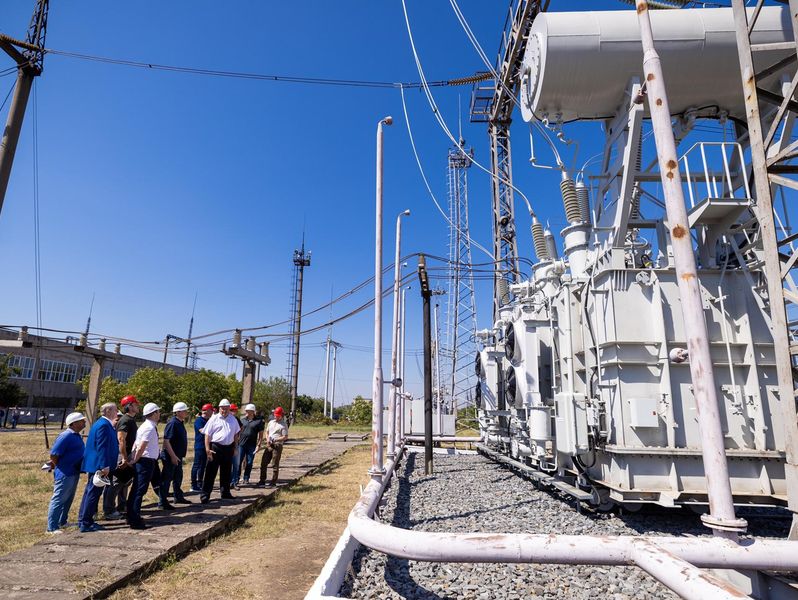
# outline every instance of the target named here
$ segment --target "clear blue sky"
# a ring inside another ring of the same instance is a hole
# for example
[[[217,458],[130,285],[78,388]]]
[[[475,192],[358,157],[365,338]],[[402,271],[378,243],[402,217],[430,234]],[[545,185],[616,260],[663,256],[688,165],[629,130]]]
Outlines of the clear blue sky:
[[[447,226],[430,201],[417,170],[403,122],[399,91],[311,86],[150,71],[50,55],[37,82],[43,325],[53,328],[82,330],[95,291],[92,331],[140,340],[162,339],[167,332],[185,336],[195,291],[199,293],[194,334],[282,321],[288,316],[292,250],[300,245],[303,228],[313,263],[306,273],[305,306],[312,309],[367,278],[373,272],[374,134],[378,119],[391,113],[397,122],[385,134],[385,263],[392,261],[394,216],[407,207],[414,213],[406,222],[404,251],[447,255]],[[119,3],[52,0],[46,45],[54,49],[158,63],[285,75],[400,81],[417,81],[399,1],[228,2],[194,1]],[[2,324],[35,324],[32,128],[32,104],[26,119],[0,224],[0,251],[4,265],[0,309]],[[462,77],[484,69],[446,2],[407,2],[420,56],[430,80]],[[370,395],[372,311],[337,325],[333,336],[342,343],[339,399]],[[556,176],[528,167],[528,130],[518,114],[514,128],[515,181],[537,204],[539,214],[557,228],[564,226]],[[446,202],[446,155],[449,145],[418,90],[407,92],[410,115],[424,167],[440,202]],[[487,127],[467,122],[470,86],[433,90],[446,120],[456,130],[459,97],[463,107],[463,132],[481,162],[488,164]],[[507,4],[465,0],[460,4],[490,58],[496,53]],[[490,192],[488,176],[471,169],[471,236],[490,248]],[[300,393],[321,394],[324,331],[304,338]],[[23,38],[34,1],[16,0],[0,4],[0,32]],[[550,10],[630,9],[617,1],[553,0]],[[408,348],[420,349],[420,304],[415,285],[408,308]],[[477,301],[480,328],[490,325],[491,291],[489,283],[479,283]],[[520,252],[532,255],[527,218],[519,205]],[[273,363],[266,374],[285,375],[285,343],[272,349]],[[204,355],[199,365],[224,371],[233,367],[220,355]],[[370,287],[333,310],[335,317],[369,299]],[[411,354],[407,372],[411,392],[420,393],[421,375]],[[12,85],[12,75],[0,78],[0,99]],[[315,326],[330,316],[326,310],[302,325]],[[385,302],[384,313],[389,321],[392,304]],[[590,156],[584,144],[579,156]],[[475,250],[474,261],[486,258]]]

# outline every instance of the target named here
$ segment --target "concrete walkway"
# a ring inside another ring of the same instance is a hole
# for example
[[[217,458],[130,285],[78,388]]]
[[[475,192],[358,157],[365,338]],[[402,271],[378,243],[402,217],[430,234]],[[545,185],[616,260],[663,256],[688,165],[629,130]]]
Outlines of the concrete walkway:
[[[126,583],[151,571],[168,556],[181,556],[239,523],[270,501],[276,489],[247,487],[234,492],[235,500],[220,500],[217,490],[208,505],[199,504],[199,494],[193,493],[187,496],[196,504],[179,506],[171,513],[144,506],[143,516],[149,528],[141,532],[126,528],[124,521],[101,522],[108,528],[104,531],[82,534],[75,530],[47,538],[31,547],[0,557],[0,597],[9,600],[80,599],[106,596]],[[284,457],[281,462],[279,487],[288,486],[361,442],[332,440],[321,440],[318,445]],[[257,482],[259,453],[251,479]],[[80,502],[82,484],[74,502]]]

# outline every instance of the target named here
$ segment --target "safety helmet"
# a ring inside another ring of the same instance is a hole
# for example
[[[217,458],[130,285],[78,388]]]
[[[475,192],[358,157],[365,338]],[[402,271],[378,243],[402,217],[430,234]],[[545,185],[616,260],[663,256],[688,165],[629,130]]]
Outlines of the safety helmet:
[[[282,407],[279,406],[275,408],[274,413],[275,418],[279,419],[283,417],[284,415],[284,411]]]

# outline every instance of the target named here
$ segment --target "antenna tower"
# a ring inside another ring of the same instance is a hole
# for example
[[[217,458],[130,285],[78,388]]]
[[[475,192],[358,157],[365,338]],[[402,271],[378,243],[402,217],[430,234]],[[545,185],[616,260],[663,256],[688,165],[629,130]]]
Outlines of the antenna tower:
[[[291,293],[291,304],[290,345],[288,359],[288,371],[287,376],[290,383],[291,397],[291,409],[290,420],[293,424],[295,415],[298,379],[300,342],[302,301],[304,268],[311,265],[311,252],[304,249],[304,236],[301,250],[295,250],[293,256],[293,283]]]
[[[465,141],[460,137],[459,148],[453,147],[448,151],[448,168],[447,173],[450,227],[449,234],[449,284],[447,305],[446,344],[443,354],[446,362],[444,371],[445,375],[443,399],[448,396],[453,411],[467,404],[474,383],[473,358],[476,351],[476,312],[469,227],[468,204],[468,173],[473,155],[473,148],[465,149]]]

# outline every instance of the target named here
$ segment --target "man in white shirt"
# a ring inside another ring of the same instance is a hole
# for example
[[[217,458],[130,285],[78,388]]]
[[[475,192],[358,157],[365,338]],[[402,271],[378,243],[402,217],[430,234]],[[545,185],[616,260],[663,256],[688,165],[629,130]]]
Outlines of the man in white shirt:
[[[145,529],[146,527],[141,516],[141,504],[150,484],[160,451],[157,427],[160,417],[160,409],[155,403],[147,403],[144,407],[142,413],[145,419],[142,425],[137,429],[135,442],[132,451],[132,457],[128,463],[136,469],[132,487],[132,496],[127,504],[127,522],[131,529]]]
[[[279,465],[284,442],[288,439],[288,431],[284,417],[284,412],[282,408],[278,406],[274,411],[274,419],[269,422],[266,431],[265,441],[266,447],[261,462],[260,476],[258,486],[275,487],[278,481],[279,469]],[[266,478],[268,465],[272,461],[273,475],[270,483],[266,485]]]
[[[209,502],[217,474],[220,473],[221,499],[233,499],[230,488],[233,454],[239,438],[240,426],[237,420],[230,412],[230,402],[226,399],[222,399],[219,404],[219,412],[211,417],[201,431],[204,435],[207,461],[200,500],[204,505]]]

